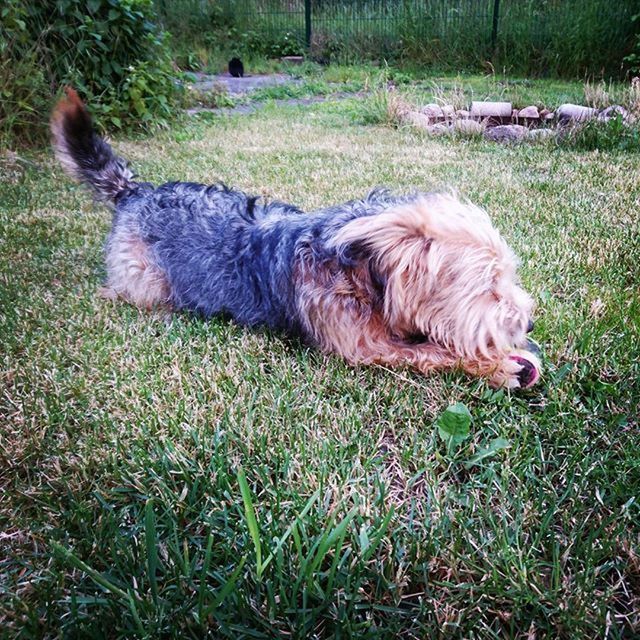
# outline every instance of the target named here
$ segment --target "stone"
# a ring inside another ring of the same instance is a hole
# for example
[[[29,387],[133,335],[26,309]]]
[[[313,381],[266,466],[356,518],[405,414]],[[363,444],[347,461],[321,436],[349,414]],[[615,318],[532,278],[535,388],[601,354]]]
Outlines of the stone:
[[[537,129],[532,129],[528,130],[525,136],[527,140],[534,141],[541,141],[550,139],[556,136],[556,132],[554,129],[546,128],[541,128]]]
[[[620,116],[623,122],[627,122],[629,119],[629,114],[627,110],[620,105],[612,105],[602,110],[598,115],[598,120],[606,122]]]
[[[520,125],[513,124],[511,125],[501,125],[489,128],[486,129],[484,133],[485,138],[496,142],[517,142],[523,140],[528,131],[527,127]]]
[[[456,117],[459,119],[467,119],[471,116],[470,111],[462,109],[460,109],[455,112]]]
[[[518,117],[521,118],[540,119],[540,114],[536,106],[531,105],[526,107],[522,109],[518,112]]]
[[[429,126],[424,129],[430,135],[435,136],[448,135],[450,132],[449,126],[443,123],[437,123]]]
[[[433,103],[429,103],[420,108],[420,113],[424,114],[433,120],[442,119],[445,117],[442,109],[440,105]]]
[[[597,110],[589,107],[567,103],[560,106],[556,111],[556,115],[560,122],[565,123],[572,121],[575,122],[585,122],[597,116]]]
[[[457,133],[469,137],[482,135],[485,128],[482,123],[471,119],[456,119],[453,125],[453,130]]]
[[[471,116],[476,117],[486,117],[509,118],[512,116],[512,104],[509,102],[487,102],[473,101],[471,107]]]
[[[556,113],[554,112],[548,112],[544,115],[544,119],[548,121],[556,118]]]

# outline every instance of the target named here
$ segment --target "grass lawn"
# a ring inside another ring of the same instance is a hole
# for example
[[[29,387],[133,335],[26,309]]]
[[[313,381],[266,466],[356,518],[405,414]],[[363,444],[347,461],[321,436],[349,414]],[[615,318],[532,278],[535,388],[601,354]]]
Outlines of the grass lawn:
[[[522,259],[522,279],[538,303],[534,337],[545,347],[544,381],[531,392],[510,394],[455,373],[426,377],[376,367],[353,368],[277,334],[249,331],[226,320],[150,314],[96,296],[103,276],[102,243],[109,226],[109,212],[63,175],[48,153],[0,166],[0,448],[0,637],[294,638],[631,638],[640,633],[640,442],[637,411],[640,400],[640,178],[638,154],[615,152],[580,153],[551,146],[503,147],[488,142],[424,138],[419,132],[355,124],[361,98],[305,108],[266,108],[252,115],[200,119],[145,140],[117,140],[115,146],[146,180],[220,181],[311,209],[360,195],[379,183],[401,191],[452,186],[487,210]],[[456,449],[448,451],[434,423],[445,407],[462,401],[472,413],[471,435]]]

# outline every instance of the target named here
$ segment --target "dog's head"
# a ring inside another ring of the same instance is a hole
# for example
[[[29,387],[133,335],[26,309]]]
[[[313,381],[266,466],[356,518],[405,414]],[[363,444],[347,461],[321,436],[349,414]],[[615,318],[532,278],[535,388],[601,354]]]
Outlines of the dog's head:
[[[445,194],[433,194],[370,217],[357,219],[344,227],[335,239],[338,244],[355,243],[366,249],[384,284],[384,313],[386,324],[400,337],[429,340],[440,345],[461,359],[498,360],[526,343],[526,334],[531,328],[532,298],[520,287],[517,276],[517,259],[483,210]]]

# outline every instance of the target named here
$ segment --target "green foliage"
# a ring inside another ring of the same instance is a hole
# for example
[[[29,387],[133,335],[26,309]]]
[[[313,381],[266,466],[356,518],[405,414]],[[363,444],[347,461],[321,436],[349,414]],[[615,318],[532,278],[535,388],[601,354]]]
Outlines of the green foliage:
[[[49,88],[46,70],[40,63],[38,43],[32,39],[28,24],[28,17],[26,7],[17,1],[11,2],[0,10],[0,140],[6,137],[8,142],[18,139],[28,143],[41,134],[44,127],[43,113],[47,113],[49,102]]]
[[[624,61],[631,73],[640,73],[640,14],[637,14],[632,17],[632,22],[635,26],[635,43],[632,52],[624,58]]]
[[[472,418],[468,408],[462,403],[455,403],[447,408],[436,421],[439,435],[449,448],[454,447],[462,442],[469,437]]]
[[[221,52],[224,59],[236,55],[247,57],[254,55],[274,58],[290,55],[301,55],[304,50],[304,39],[298,30],[286,27],[280,21],[282,28],[273,29],[271,24],[262,24],[254,19],[256,7],[230,2],[222,2],[211,0],[156,0],[155,5],[164,26],[173,36],[174,53],[178,66],[183,69],[197,69],[203,67],[201,57],[194,54],[194,50],[204,49]],[[277,7],[272,7],[275,11],[279,11]]]
[[[329,2],[313,1],[310,56],[319,62],[361,62],[365,60],[386,60],[408,64],[432,65],[442,69],[507,69],[533,75],[560,75],[578,77],[590,74],[620,75],[622,56],[631,51],[634,33],[631,17],[637,9],[637,0],[586,0],[579,2],[501,2],[496,43],[491,40],[494,0],[459,3],[425,0],[362,2],[337,0]],[[196,43],[231,54],[277,56],[301,54],[305,49],[304,3],[276,0],[155,0],[168,29],[175,35],[178,48]]]
[[[3,98],[0,104],[0,134],[8,144],[39,141],[45,136],[49,107],[62,85],[71,84],[88,100],[100,123],[112,129],[130,125],[141,126],[167,121],[177,89],[173,79],[170,59],[166,51],[168,36],[160,32],[153,21],[153,5],[151,0],[60,0],[43,3],[33,0],[9,0],[0,13],[0,21],[3,37],[0,43],[0,92]]]
[[[636,125],[625,124],[623,117],[619,115],[605,122],[594,119],[582,125],[578,125],[561,140],[561,145],[574,148],[583,151],[601,150],[640,151],[640,128]]]

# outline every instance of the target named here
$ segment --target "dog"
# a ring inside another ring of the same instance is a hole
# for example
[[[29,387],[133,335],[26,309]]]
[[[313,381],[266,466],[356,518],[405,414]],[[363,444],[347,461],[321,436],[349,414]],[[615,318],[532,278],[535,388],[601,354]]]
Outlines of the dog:
[[[339,354],[353,365],[376,363],[391,367],[410,367],[424,374],[443,369],[461,369],[471,375],[485,377],[493,387],[526,388],[537,382],[541,369],[539,360],[527,350],[527,333],[532,330],[533,300],[518,283],[516,257],[483,210],[448,193],[417,193],[398,197],[383,189],[374,190],[367,197],[307,213],[290,204],[267,202],[220,184],[210,186],[185,182],[171,182],[158,187],[138,181],[128,166],[95,131],[89,112],[75,91],[69,88],[52,113],[51,127],[54,150],[64,169],[114,208],[112,227],[106,243],[107,286],[111,294],[146,310],[163,304],[173,310],[188,310],[206,317],[225,315],[248,327],[263,326],[293,334],[329,353]]]

